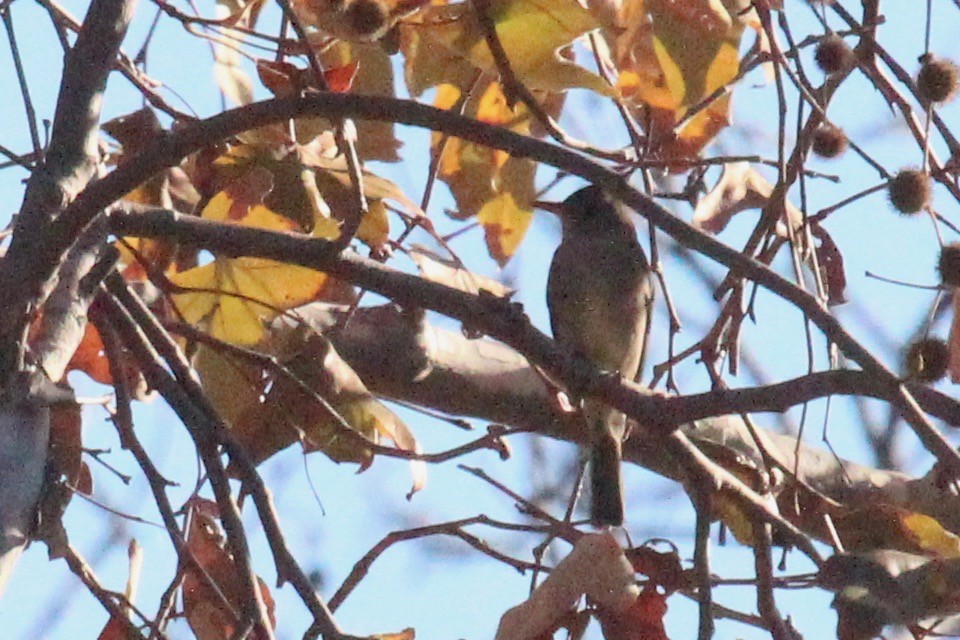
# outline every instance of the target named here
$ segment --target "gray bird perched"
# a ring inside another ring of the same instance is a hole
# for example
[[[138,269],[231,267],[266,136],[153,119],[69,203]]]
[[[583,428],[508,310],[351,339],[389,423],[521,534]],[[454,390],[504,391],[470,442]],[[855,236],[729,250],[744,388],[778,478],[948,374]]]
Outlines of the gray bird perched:
[[[638,376],[644,349],[653,294],[649,276],[650,266],[639,242],[627,206],[613,199],[597,186],[591,185],[577,191],[560,204],[538,203],[541,207],[557,214],[562,221],[562,240],[552,259],[547,286],[547,299],[554,339],[603,369],[634,381]],[[591,521],[598,527],[622,525],[624,517],[621,474],[621,446],[626,426],[626,416],[595,400],[585,399],[582,403],[582,411],[590,432]]]

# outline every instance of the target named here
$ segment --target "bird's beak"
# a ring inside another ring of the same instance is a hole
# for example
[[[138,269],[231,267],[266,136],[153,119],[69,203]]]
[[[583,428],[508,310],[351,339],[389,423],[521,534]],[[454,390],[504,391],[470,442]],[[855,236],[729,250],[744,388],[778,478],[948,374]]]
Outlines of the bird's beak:
[[[560,202],[538,201],[532,203],[535,208],[544,210],[552,213],[558,216],[562,216],[563,210],[563,204]]]

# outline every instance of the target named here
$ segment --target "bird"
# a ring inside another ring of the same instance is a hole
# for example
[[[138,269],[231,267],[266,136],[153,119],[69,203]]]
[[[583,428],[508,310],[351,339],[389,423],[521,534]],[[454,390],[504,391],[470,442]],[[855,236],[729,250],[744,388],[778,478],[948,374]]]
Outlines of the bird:
[[[546,294],[553,336],[557,342],[604,370],[634,381],[639,375],[646,341],[653,298],[649,262],[637,238],[629,207],[613,198],[598,185],[590,185],[577,191],[560,203],[537,203],[540,207],[559,215],[562,227],[561,241],[553,256],[549,271]],[[624,518],[621,472],[622,442],[626,429],[626,416],[598,400],[587,398],[580,401],[581,412],[588,427],[591,499],[591,523],[598,528],[622,526]]]

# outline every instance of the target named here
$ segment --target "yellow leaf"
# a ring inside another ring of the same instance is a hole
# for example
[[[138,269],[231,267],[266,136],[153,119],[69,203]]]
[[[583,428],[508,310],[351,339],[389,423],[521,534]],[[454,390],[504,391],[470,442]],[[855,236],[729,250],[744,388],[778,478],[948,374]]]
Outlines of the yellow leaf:
[[[537,166],[528,160],[511,157],[508,153],[455,138],[446,139],[438,167],[438,177],[449,186],[457,202],[458,210],[453,216],[459,219],[466,219],[476,215],[485,229],[489,253],[502,265],[512,257],[529,227],[532,215],[532,204],[535,199],[534,178]],[[508,108],[500,83],[490,82],[484,87],[477,87],[481,99],[471,102],[468,114],[486,122],[506,126],[519,133],[530,134],[531,118],[525,107],[519,104],[513,109]],[[441,85],[436,98],[438,106],[447,107],[458,99],[459,89],[450,85]],[[436,154],[442,137],[433,135],[431,153]]]
[[[216,258],[213,262],[173,275],[170,280],[185,292],[173,295],[174,304],[187,322],[204,327],[216,338],[235,344],[253,345],[264,337],[263,323],[284,310],[300,305],[317,297],[327,279],[324,273],[301,267],[257,258],[243,257],[234,259]],[[253,206],[237,204],[228,191],[221,191],[210,200],[202,215],[206,219],[230,222],[247,226],[276,230],[289,230],[296,227],[292,221],[259,204]],[[332,230],[327,224],[320,230],[330,237]]]
[[[617,82],[618,89],[626,98],[653,108],[648,120],[655,151],[664,158],[679,159],[695,156],[729,121],[729,96],[722,95],[688,122],[675,135],[673,128],[689,110],[735,79],[739,72],[738,48],[744,28],[742,18],[735,19],[721,0],[633,0],[622,5],[619,18],[625,28],[621,33],[607,34],[612,40],[620,75]]]
[[[595,18],[575,0],[492,0],[489,6],[499,39],[519,80],[530,89],[560,91],[575,87],[590,89],[603,95],[614,95],[614,89],[600,77],[558,55],[558,49],[599,26]],[[472,76],[463,60],[477,70],[488,71],[496,68],[481,27],[468,3],[440,6],[430,6],[421,11],[419,24],[404,27],[404,49],[407,63],[406,75],[410,91],[417,95],[427,88],[445,83],[464,88]]]
[[[600,26],[593,15],[574,0],[495,0],[491,5],[498,36],[520,81],[531,89],[558,91],[573,87],[583,87],[611,97],[614,93],[613,88],[599,77],[557,55],[557,49],[583,34]],[[491,68],[492,60],[485,42],[484,46],[473,52],[475,61],[482,61],[481,68]]]
[[[505,192],[498,195],[484,205],[477,215],[477,219],[484,227],[487,246],[490,253],[502,267],[513,255],[524,237],[532,219],[532,207],[523,207],[519,206],[510,192]]]
[[[916,537],[916,541],[920,548],[927,552],[933,553],[942,558],[960,558],[960,537],[944,529],[938,521],[926,515],[913,512],[903,517],[903,523]]]
[[[382,200],[370,201],[367,213],[364,215],[357,231],[357,237],[363,242],[369,246],[376,249],[382,248],[389,241],[389,222],[386,208]]]

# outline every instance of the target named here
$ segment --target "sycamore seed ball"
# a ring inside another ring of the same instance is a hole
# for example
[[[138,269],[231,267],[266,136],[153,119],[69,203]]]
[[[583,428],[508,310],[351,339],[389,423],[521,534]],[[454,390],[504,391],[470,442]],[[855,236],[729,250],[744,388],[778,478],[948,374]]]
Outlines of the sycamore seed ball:
[[[822,124],[813,132],[812,149],[815,154],[824,158],[835,158],[843,154],[847,148],[848,144],[848,139],[844,132],[841,128],[827,124]]]
[[[957,64],[950,60],[937,57],[931,54],[925,54],[921,59],[921,67],[916,80],[918,93],[922,100],[934,103],[941,103],[952,99],[956,94],[960,77],[960,69]]]
[[[946,373],[949,361],[949,354],[947,344],[942,340],[934,338],[927,338],[916,341],[909,346],[906,359],[906,368],[909,377],[922,382],[934,382],[942,378]]]
[[[852,50],[842,38],[835,34],[830,34],[821,39],[815,50],[814,57],[816,63],[821,70],[828,75],[840,72],[852,66],[854,54]]]
[[[932,188],[930,177],[928,173],[915,169],[902,169],[890,182],[887,188],[890,205],[899,212],[906,215],[918,213],[928,206],[931,200]]]
[[[937,267],[940,276],[941,282],[945,285],[953,287],[960,287],[960,243],[955,242],[942,247]]]

